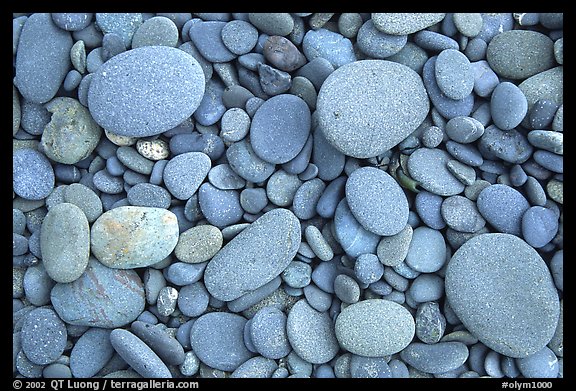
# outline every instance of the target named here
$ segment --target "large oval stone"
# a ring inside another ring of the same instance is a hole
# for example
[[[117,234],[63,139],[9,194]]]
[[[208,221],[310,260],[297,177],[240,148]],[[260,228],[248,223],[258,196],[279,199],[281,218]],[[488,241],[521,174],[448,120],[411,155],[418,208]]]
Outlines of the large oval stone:
[[[337,149],[347,155],[359,158],[365,158],[377,156],[397,145],[420,125],[429,112],[429,100],[422,80],[417,73],[405,65],[385,60],[363,60],[347,64],[334,71],[324,82],[318,95],[317,110],[319,125],[329,142]]]
[[[118,270],[109,268],[103,265],[95,259],[91,258],[85,271],[78,279],[71,283],[57,283],[51,291],[51,301],[54,309],[62,320],[72,325],[107,328],[121,327],[135,320],[144,309],[145,302],[143,282],[134,270]]]
[[[301,242],[301,233],[300,222],[292,212],[286,209],[278,208],[266,213],[237,235],[217,253],[207,265],[204,275],[205,286],[212,296],[222,301],[231,301],[264,285],[282,273],[296,254]]]
[[[352,353],[363,356],[372,357],[382,357],[396,353],[408,346],[415,334],[415,323],[411,314],[401,305],[391,301],[380,299],[369,299],[347,306],[336,318],[335,328],[336,338],[342,347]]]
[[[95,121],[106,130],[118,135],[140,137],[156,135],[175,127],[191,116],[198,107],[203,97],[205,88],[205,78],[201,67],[194,57],[179,49],[163,46],[146,46],[124,52],[113,57],[97,69],[91,82],[88,93],[88,107]]]
[[[175,214],[165,209],[149,207],[123,206],[112,209],[103,214],[94,222],[91,232],[91,250],[95,257],[105,265],[112,268],[127,269],[149,266],[166,258],[174,249],[178,241],[179,231],[177,218]]]
[[[537,352],[549,343],[554,334],[559,317],[560,308],[558,294],[549,270],[546,264],[535,250],[520,238],[509,234],[495,233],[486,233],[472,238],[463,244],[453,255],[447,267],[445,281],[445,287],[447,298],[451,307],[467,329],[488,347],[504,355],[517,358],[526,357]]]
[[[55,282],[66,283],[71,282],[79,278],[86,268],[90,254],[90,230],[88,221],[82,210],[76,205],[69,203],[62,203],[51,207],[42,224],[40,238],[40,245],[43,263],[47,273]]]
[[[445,13],[371,13],[372,21],[377,29],[385,33],[395,35],[404,35],[411,34],[424,29],[437,23],[443,20],[446,15]]]

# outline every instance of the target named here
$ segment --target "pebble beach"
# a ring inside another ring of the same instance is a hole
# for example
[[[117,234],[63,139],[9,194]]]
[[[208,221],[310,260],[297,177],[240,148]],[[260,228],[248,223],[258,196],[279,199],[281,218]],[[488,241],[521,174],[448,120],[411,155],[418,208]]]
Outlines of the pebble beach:
[[[14,13],[13,18],[13,378],[483,378],[563,378],[563,13]]]

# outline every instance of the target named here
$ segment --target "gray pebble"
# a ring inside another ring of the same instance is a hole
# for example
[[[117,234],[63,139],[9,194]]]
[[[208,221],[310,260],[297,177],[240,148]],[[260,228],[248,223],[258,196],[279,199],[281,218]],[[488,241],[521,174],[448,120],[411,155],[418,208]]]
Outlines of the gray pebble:
[[[287,174],[284,170],[278,170],[271,176],[266,185],[266,189],[267,195],[270,201],[277,206],[286,207],[292,204],[292,202],[297,191],[303,183],[296,175]]]
[[[323,28],[316,30],[310,30],[305,34],[302,45],[304,54],[310,62],[316,58],[321,57],[327,59],[332,65],[336,69],[346,64],[351,63],[356,61],[356,56],[353,49],[352,42],[340,34]]]
[[[458,143],[471,143],[479,139],[484,134],[484,125],[474,118],[465,116],[459,116],[451,119],[447,122],[445,130],[448,137]]]
[[[85,28],[92,22],[93,18],[93,13],[52,13],[51,15],[53,21],[56,25],[64,30],[71,31],[77,31],[81,30]]]
[[[440,33],[428,30],[421,30],[414,35],[414,42],[422,48],[429,51],[440,52],[447,49],[453,49],[458,50],[459,46],[457,41],[451,38]]]
[[[191,263],[201,263],[210,259],[218,252],[222,245],[223,241],[222,234],[218,228],[210,225],[203,225],[194,227],[180,234],[175,250],[175,254],[177,258],[184,262]]]
[[[559,367],[558,359],[552,350],[547,347],[544,347],[539,351],[527,357],[516,359],[516,363],[521,374],[527,378],[554,378],[558,377]]]
[[[319,215],[325,218],[330,218],[334,216],[335,211],[338,204],[345,194],[345,186],[347,179],[344,175],[333,180],[327,185],[318,202],[316,209]]]
[[[434,302],[425,302],[418,305],[415,317],[415,333],[419,340],[425,343],[430,344],[438,343],[443,336],[446,329],[446,320],[439,307],[438,303]]]
[[[155,16],[145,21],[135,32],[132,38],[132,49],[145,46],[161,46],[176,47],[178,42],[179,34],[178,28],[172,20],[164,16]]]
[[[206,154],[199,152],[189,152],[174,157],[167,163],[164,169],[163,176],[164,183],[166,187],[174,197],[183,200],[189,199],[198,189],[204,180],[211,167],[211,162],[209,158]]]
[[[415,278],[406,294],[407,298],[409,296],[415,303],[419,303],[431,301],[439,301],[444,295],[444,280],[436,274],[427,273],[423,273]]]
[[[468,37],[474,37],[478,35],[482,29],[483,21],[482,17],[480,13],[453,13],[453,20],[456,27],[461,34]]]
[[[477,337],[486,345],[499,353],[512,357],[526,357],[543,348],[551,339],[557,324],[559,313],[559,300],[548,268],[536,251],[520,239],[508,234],[492,233],[477,236],[467,241],[455,253],[449,263],[446,273],[446,294],[450,305],[469,331]],[[536,310],[528,312],[524,311],[528,305]],[[521,322],[523,326],[521,331],[516,326],[516,322]],[[517,281],[514,285],[508,284],[510,280]],[[515,322],[509,322],[513,315]],[[485,285],[489,280],[489,289]]]
[[[114,349],[110,342],[110,330],[98,328],[90,328],[76,342],[70,353],[70,369],[73,376],[81,378],[88,378],[92,377],[98,373],[112,357],[114,353]]]
[[[51,308],[36,308],[27,314],[22,327],[21,334],[22,350],[28,359],[33,363],[39,365],[49,364],[57,360],[64,351],[67,338],[67,332],[64,323]]]
[[[41,200],[47,197],[51,192],[54,185],[55,178],[53,169],[49,161],[46,156],[35,150],[26,148],[13,151],[13,188],[15,193],[21,197],[30,200]]]
[[[145,270],[143,278],[143,286],[144,284],[146,302],[151,305],[156,304],[157,298],[160,291],[166,285],[166,281],[162,273],[158,270],[151,268]]]
[[[311,266],[306,263],[299,261],[295,260],[291,262],[281,274],[282,279],[287,286],[294,288],[302,288],[306,286],[310,283],[312,270]]]
[[[430,345],[418,342],[414,342],[400,353],[401,358],[408,364],[421,371],[434,374],[446,372],[457,368],[467,360],[469,352],[466,346],[459,342],[441,342]]]
[[[434,272],[440,269],[446,260],[446,246],[442,234],[437,230],[421,226],[414,230],[406,258],[406,263],[414,270],[426,273]]]
[[[467,198],[462,196],[452,196],[445,199],[442,204],[441,210],[442,216],[447,225],[454,230],[462,232],[473,233],[483,228],[486,222],[483,217],[479,213],[475,203]]]
[[[366,357],[353,354],[350,361],[350,373],[352,378],[392,378],[392,371],[384,357]]]
[[[450,160],[447,164],[448,170],[461,182],[465,185],[468,186],[472,185],[476,180],[476,172],[474,168],[466,165],[456,160]]]
[[[291,349],[286,329],[287,317],[282,311],[272,306],[268,306],[261,309],[255,314],[251,321],[250,330],[250,335],[255,348],[261,355],[269,359],[278,359],[286,356],[290,353]]]
[[[82,79],[82,75],[75,69],[68,72],[64,80],[63,85],[64,90],[69,92],[72,91],[78,87]]]
[[[210,224],[221,227],[237,223],[241,220],[243,211],[240,202],[240,197],[238,192],[234,190],[221,190],[208,183],[203,183],[198,190],[198,197],[200,208],[202,212]]]
[[[201,68],[204,75],[205,81],[210,80],[214,72],[213,64],[204,58],[200,52],[192,42],[185,42],[177,48],[187,53],[196,59]]]
[[[129,331],[122,329],[114,329],[110,335],[110,340],[114,348],[123,359],[137,372],[144,377],[165,378],[171,378],[172,376],[169,370],[166,366],[153,350],[149,347],[139,338]]]
[[[536,147],[556,154],[563,155],[563,133],[555,131],[541,130],[534,130],[529,132],[527,136],[528,140],[532,145]]]
[[[533,129],[547,129],[552,122],[555,114],[559,106],[554,102],[544,99],[542,99],[535,102],[530,111],[529,116],[530,124]]]
[[[434,229],[439,230],[444,228],[446,224],[441,214],[441,206],[444,199],[439,195],[426,191],[421,191],[416,195],[415,202],[415,207],[418,215],[426,225]]]
[[[308,139],[301,150],[296,156],[286,163],[282,164],[282,169],[290,174],[299,175],[299,179],[306,180],[312,179],[316,176],[317,172],[312,177],[307,179],[303,178],[303,176],[307,176],[306,171],[310,171],[312,166],[313,167],[316,165],[310,165],[310,159],[314,142],[314,139],[312,135],[309,135]],[[316,166],[316,171],[319,169]]]
[[[331,181],[338,177],[343,171],[346,156],[332,145],[331,143],[327,141],[323,131],[316,129],[314,132],[314,141],[312,151],[312,160],[318,168],[318,175],[320,179],[327,181]]]
[[[300,68],[295,74],[297,76],[302,76],[306,78],[310,81],[318,92],[326,79],[335,69],[333,65],[326,59],[322,57],[316,57]]]
[[[263,32],[269,35],[273,35],[286,36],[294,29],[294,21],[292,17],[289,13],[249,13],[248,16],[250,23]]]
[[[200,125],[209,126],[214,124],[221,119],[226,109],[222,101],[222,98],[225,86],[220,80],[219,78],[214,77],[207,81],[202,99],[194,112],[193,117]]]
[[[523,93],[515,84],[508,82],[501,82],[492,92],[490,104],[492,118],[496,126],[503,130],[509,130],[514,128],[521,123],[527,113],[528,105],[526,98]]]
[[[221,39],[226,48],[236,55],[242,55],[251,51],[256,44],[258,37],[258,32],[255,27],[246,21],[238,20],[234,20],[225,24],[221,31]]]
[[[344,274],[339,274],[334,281],[334,292],[339,299],[344,303],[352,304],[358,302],[361,293],[360,288],[358,284],[353,278],[348,276]]]
[[[332,295],[320,289],[314,284],[309,284],[303,288],[303,290],[306,300],[311,307],[317,311],[321,312],[325,312],[330,308],[332,301]]]
[[[241,141],[248,133],[250,129],[251,120],[247,113],[241,108],[235,107],[227,110],[223,115],[221,119],[221,131],[220,136],[224,141],[231,142]]]
[[[192,350],[185,353],[185,359],[183,363],[179,367],[181,374],[185,376],[192,376],[199,372],[198,371],[200,366],[200,362],[198,358]]]
[[[363,253],[375,253],[376,248],[379,240],[379,236],[363,228],[355,218],[351,211],[345,198],[338,203],[334,218],[335,236],[345,252],[352,257],[356,257]]]
[[[271,378],[274,372],[278,369],[278,365],[275,361],[261,356],[257,356],[249,359],[243,363],[236,369],[232,373],[229,378]]]
[[[108,60],[114,56],[126,51],[126,46],[125,46],[122,38],[118,34],[112,33],[108,33],[103,36],[102,42],[102,49],[100,53],[101,58],[104,62]]]
[[[175,310],[177,305],[178,291],[174,287],[166,286],[160,289],[157,299],[156,308],[158,316],[170,316]]]
[[[42,375],[45,378],[71,378],[72,374],[69,366],[59,363],[55,362],[44,367]]]
[[[515,129],[504,131],[493,125],[487,127],[478,144],[480,152],[488,159],[493,159],[497,158],[513,164],[526,162],[530,157],[534,149],[524,134]]]
[[[558,219],[552,210],[539,206],[532,206],[522,215],[522,235],[525,241],[533,247],[536,248],[542,248],[552,240],[556,235],[558,231]]]
[[[449,154],[457,160],[465,164],[473,167],[477,167],[483,165],[483,159],[482,155],[474,144],[464,144],[458,143],[450,140],[445,143],[446,150],[450,153]]]
[[[138,28],[142,23],[143,19],[143,15],[140,13],[96,13],[96,25],[102,32],[104,34],[112,32],[121,36],[126,47],[130,47],[133,35]]]
[[[141,174],[148,175],[151,173],[154,165],[154,162],[146,158],[139,154],[135,148],[127,146],[121,146],[116,150],[116,154],[118,159],[123,165],[129,169]]]
[[[450,155],[441,149],[420,148],[410,155],[408,162],[408,169],[412,178],[420,183],[422,187],[432,193],[443,196],[448,196],[461,193],[464,189],[464,184],[454,177],[446,167],[447,162],[451,160]]]
[[[222,100],[225,107],[229,109],[232,108],[237,108],[244,109],[248,100],[254,96],[250,91],[243,87],[239,85],[234,85],[226,88],[222,95]],[[245,56],[241,56],[238,61],[242,64],[241,59]],[[224,120],[226,112],[221,119]],[[258,55],[253,53],[251,54]],[[255,70],[258,68],[254,68]]]
[[[278,298],[279,296],[275,294],[277,292],[282,280],[279,275],[269,282],[254,290],[243,295],[238,298],[228,302],[226,304],[229,310],[233,312],[243,312],[244,316],[251,317],[260,309],[267,305],[277,304],[270,298]],[[213,306],[212,301],[209,305]],[[282,308],[281,304],[278,308]],[[211,296],[211,301],[213,300]]]
[[[207,265],[207,262],[191,264],[180,262],[174,262],[166,269],[165,276],[168,281],[173,284],[179,286],[183,286],[195,283],[200,280]],[[161,280],[161,285],[160,282],[158,291],[166,285],[164,280]]]
[[[129,205],[137,206],[154,207],[166,209],[170,206],[171,200],[170,193],[165,188],[148,183],[139,183],[132,187],[127,194]]]
[[[544,189],[538,180],[532,176],[527,176],[526,180],[524,184],[524,188],[526,196],[530,204],[540,206],[545,206],[547,200],[546,193]]]
[[[425,147],[430,148],[435,148],[441,144],[443,140],[444,136],[443,130],[436,126],[431,126],[424,129],[422,133],[422,142]]]
[[[267,162],[256,155],[250,143],[245,140],[241,140],[241,141],[234,143],[227,149],[226,154],[230,167],[240,176],[249,182],[258,183],[262,182],[269,178],[274,171],[274,164]]]
[[[341,13],[338,19],[338,31],[344,36],[351,39],[356,37],[357,34],[363,24],[362,16],[358,13]]]
[[[464,99],[471,93],[474,86],[474,81],[473,70],[467,57],[459,51],[454,49],[448,49],[442,51],[437,58],[435,66],[435,75],[438,86],[443,93],[449,98],[455,100]]]
[[[519,236],[521,233],[521,226],[522,216],[530,206],[522,194],[516,190],[506,185],[496,184],[486,188],[479,193],[477,201],[477,206],[480,213],[494,228],[500,232],[511,234]]]
[[[152,325],[139,321],[134,321],[131,326],[131,331],[155,352],[164,363],[168,365],[179,365],[183,363],[185,356],[183,348],[176,339],[157,326]]]
[[[411,34],[431,26],[443,20],[446,15],[445,13],[372,13],[371,16],[376,28],[388,34],[401,35]]]
[[[538,150],[534,152],[533,157],[536,163],[545,168],[553,172],[559,173],[563,173],[563,156],[548,151],[542,150]]]
[[[559,290],[563,291],[563,250],[558,250],[553,256],[550,262],[550,267],[553,278],[556,286]]]
[[[383,59],[391,56],[399,52],[405,45],[407,41],[407,35],[395,35],[387,34],[379,30],[375,27],[372,19],[368,19],[359,30],[356,37],[359,50],[368,56],[379,59]]]
[[[321,179],[315,178],[314,179],[304,182],[294,194],[292,210],[297,217],[303,220],[313,218],[316,214],[317,203],[325,188],[324,182]]]
[[[396,266],[402,263],[406,257],[409,250],[409,246],[411,242],[413,234],[413,229],[408,223],[398,234],[391,236],[385,236],[380,239],[377,248],[377,255],[381,263],[388,266]]]
[[[397,62],[401,64],[405,65],[412,69],[419,74],[421,74],[424,65],[429,57],[426,51],[417,45],[412,42],[408,41],[401,50],[397,53],[387,58],[387,60]]]

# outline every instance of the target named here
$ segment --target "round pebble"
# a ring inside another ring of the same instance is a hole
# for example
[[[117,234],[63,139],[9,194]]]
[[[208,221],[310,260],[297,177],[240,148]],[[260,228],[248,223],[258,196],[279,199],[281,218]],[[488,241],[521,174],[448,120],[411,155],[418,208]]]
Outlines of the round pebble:
[[[419,182],[422,187],[432,193],[442,196],[449,196],[461,193],[464,189],[464,185],[456,178],[451,174],[446,165],[451,160],[450,155],[442,149],[434,148],[420,148],[410,155],[407,166],[410,174],[413,179]]]
[[[54,23],[59,27],[65,30],[70,31],[77,31],[81,30],[85,28],[92,22],[93,18],[93,13],[52,13],[51,15]]]
[[[110,341],[110,330],[98,328],[90,328],[77,340],[70,353],[70,369],[73,376],[80,378],[90,378],[97,374],[106,364],[112,357],[114,353],[114,349]]]
[[[271,378],[273,374],[278,368],[278,364],[273,360],[264,357],[258,356],[249,359],[242,364],[235,370],[234,370],[230,376],[230,378]]]
[[[352,257],[356,257],[364,253],[374,253],[379,241],[379,236],[363,228],[361,224],[356,220],[349,207],[345,197],[339,203],[336,209],[334,217],[334,226],[335,236],[338,242],[346,253]]]
[[[371,299],[358,302],[347,307],[336,317],[335,329],[336,337],[341,347],[355,354],[368,357],[382,357],[402,351],[411,341],[415,332],[415,325],[413,317],[405,308],[398,304],[387,300],[377,299]]]
[[[275,67],[283,71],[291,72],[303,66],[307,62],[306,58],[290,40],[281,36],[275,35],[268,37],[263,46],[263,54],[266,60],[270,62]]]
[[[459,143],[472,143],[481,137],[484,132],[484,126],[479,121],[471,117],[460,116],[450,119],[447,123],[445,129],[446,134],[453,140]]]
[[[375,27],[372,19],[368,19],[359,30],[357,34],[357,40],[358,48],[365,54],[370,57],[378,59],[384,59],[397,53],[404,47],[407,42],[407,35],[393,35],[384,33]]]
[[[165,188],[148,183],[140,183],[133,186],[127,193],[128,202],[133,206],[153,207],[158,208],[168,209],[170,205],[171,201],[170,193]]]
[[[250,142],[245,139],[234,143],[227,149],[226,154],[230,167],[241,177],[249,182],[258,183],[262,182],[269,178],[274,172],[275,165],[257,156],[252,147]]]
[[[209,223],[218,227],[222,227],[234,224],[240,222],[243,214],[243,210],[240,203],[240,197],[238,192],[234,190],[221,190],[217,188],[209,183],[203,183],[198,190],[198,198],[200,209]]]
[[[22,351],[31,362],[38,365],[45,365],[56,361],[65,350],[67,335],[66,326],[53,310],[48,308],[35,308],[27,314],[21,330]]]
[[[454,24],[458,30],[463,35],[467,37],[473,37],[477,36],[480,32],[483,25],[483,21],[482,17],[480,13],[455,13],[452,15]]]
[[[419,75],[404,65],[383,60],[362,60],[339,68],[327,78],[319,92],[317,106],[320,127],[329,142],[346,155],[361,158],[377,156],[398,144],[420,124],[428,113],[429,105],[425,90]],[[387,128],[387,132],[382,132],[377,129]],[[358,139],[366,140],[362,143],[357,143]]]
[[[196,60],[182,51],[174,48],[161,46],[148,46],[130,50],[115,56],[100,67],[95,73],[88,91],[88,106],[93,119],[105,129],[117,135],[143,137],[159,134],[180,124],[198,108],[204,94],[205,81],[202,69]]]
[[[451,307],[469,331],[488,347],[504,355],[517,358],[526,357],[542,349],[553,336],[559,316],[559,302],[556,289],[547,266],[537,252],[524,241],[512,235],[497,233],[488,233],[471,238],[455,252],[447,267],[445,283],[446,294]]]
[[[487,187],[479,193],[477,201],[478,210],[484,219],[498,231],[519,236],[521,232],[522,218],[524,214],[530,206],[528,202],[520,192],[509,186],[501,184],[495,184]]]
[[[352,378],[392,378],[392,371],[385,358],[381,357],[367,357],[356,355],[352,355],[350,362],[350,372]]]
[[[443,336],[446,329],[446,320],[440,309],[439,304],[435,302],[424,302],[418,306],[415,317],[415,333],[419,340],[425,343],[430,344],[438,343]]]
[[[552,350],[547,347],[544,347],[539,351],[527,357],[517,359],[516,363],[521,374],[527,378],[554,378],[558,377],[559,367],[558,359]]]
[[[463,196],[452,196],[447,198],[443,201],[441,209],[442,217],[449,227],[457,231],[471,233],[477,232],[484,227],[486,222],[479,212],[474,202]]]
[[[209,172],[211,167],[211,162],[209,157],[205,154],[201,152],[187,152],[174,157],[168,161],[163,172],[163,179],[166,187],[175,198],[182,200],[187,200],[197,191]]]
[[[146,140],[138,139],[136,143],[136,148],[137,152],[145,158],[153,161],[157,161],[165,159],[169,156],[169,148],[168,144],[164,141],[160,139],[150,140]]]
[[[54,186],[55,180],[54,171],[48,159],[42,154],[36,150],[28,148],[24,148],[13,151],[13,189],[16,194],[21,197],[28,200],[41,200],[47,197],[51,192]]]
[[[178,42],[178,28],[174,22],[165,16],[155,16],[145,21],[135,32],[132,38],[132,49],[145,46],[162,46],[175,47]]]
[[[381,263],[387,266],[397,266],[403,262],[407,255],[413,234],[413,228],[408,224],[397,234],[392,236],[382,237],[377,247],[377,255]]]
[[[256,28],[246,21],[240,20],[234,20],[225,24],[221,31],[221,39],[226,48],[236,55],[240,55],[248,53],[253,49],[257,42],[258,38],[258,32]]]
[[[177,244],[174,251],[177,258],[183,262],[196,264],[204,262],[211,259],[222,247],[223,239],[221,231],[213,225],[203,225],[194,227],[180,234]]]
[[[221,131],[220,136],[225,141],[234,142],[242,140],[248,133],[250,129],[251,120],[247,113],[242,108],[234,107],[227,110],[223,115],[221,119]]]
[[[382,276],[384,272],[384,268],[382,264],[377,256],[373,254],[361,254],[357,259],[354,265],[354,271],[356,276],[361,283],[366,284],[370,284],[379,280]]]
[[[406,263],[414,270],[426,273],[434,272],[440,269],[443,265],[446,259],[446,245],[443,237],[440,231],[427,227],[422,226],[415,229],[414,230],[406,258]]]
[[[286,329],[287,317],[282,311],[272,306],[267,306],[259,310],[252,318],[250,328],[250,335],[256,351],[268,359],[279,359],[288,355],[292,348],[289,342]]]
[[[442,21],[446,15],[445,13],[373,13],[371,14],[375,27],[387,34],[400,35],[404,35],[411,34],[424,29]]]
[[[441,342],[434,344],[428,344],[417,342],[413,342],[399,354],[404,362],[421,371],[427,373],[437,374],[447,372],[457,368],[463,364],[467,360],[469,353],[468,348],[463,343],[457,342]]]
[[[558,219],[552,210],[539,206],[532,206],[526,211],[522,217],[522,235],[525,241],[533,247],[536,248],[542,248],[552,240],[556,235],[558,231]]]
[[[292,17],[289,13],[249,13],[248,16],[250,23],[262,32],[269,35],[273,35],[286,36],[294,29],[294,21]]]
[[[460,51],[453,49],[446,49],[439,54],[436,61],[435,72],[436,80],[439,88],[448,98],[456,100],[464,99],[471,93],[474,86],[474,78],[471,66],[467,57]]]
[[[526,98],[523,93],[515,84],[508,82],[502,82],[495,88],[491,96],[490,105],[492,118],[495,125],[503,130],[510,130],[518,126],[527,114],[528,106]]]

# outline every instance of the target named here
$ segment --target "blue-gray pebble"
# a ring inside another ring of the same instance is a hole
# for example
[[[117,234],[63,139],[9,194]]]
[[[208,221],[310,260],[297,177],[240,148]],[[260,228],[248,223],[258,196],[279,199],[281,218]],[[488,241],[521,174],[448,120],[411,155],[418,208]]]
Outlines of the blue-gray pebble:
[[[272,306],[268,306],[260,309],[253,317],[251,321],[250,330],[251,339],[254,346],[258,353],[267,358],[272,359],[279,359],[288,355],[292,348],[289,342],[286,329],[287,317],[280,309]]]
[[[166,165],[163,172],[163,178],[165,186],[175,198],[182,200],[187,200],[196,192],[210,171],[211,165],[210,159],[206,154],[199,152],[189,152],[173,157]]]
[[[376,234],[365,229],[362,226],[356,219],[352,213],[345,197],[339,203],[335,211],[334,220],[335,236],[344,251],[352,257],[356,257],[364,253],[375,253],[380,237]]]
[[[552,240],[556,235],[558,231],[558,219],[554,212],[550,209],[539,206],[532,206],[522,215],[522,235],[525,241],[533,247],[536,248],[542,248]]]
[[[110,330],[98,328],[90,328],[77,340],[70,354],[70,368],[74,377],[84,378],[88,378],[92,377],[98,373],[112,357],[114,353],[114,349],[110,342]]]
[[[527,114],[528,104],[523,92],[514,84],[509,82],[502,82],[496,86],[491,95],[490,105],[492,120],[497,127],[503,130],[509,130],[514,128],[519,125]]]
[[[221,190],[209,183],[203,183],[198,190],[198,196],[200,208],[209,223],[218,227],[222,227],[238,223],[241,219],[244,212],[240,203],[240,196],[238,191],[234,190]]]
[[[517,190],[509,186],[502,184],[494,184],[481,191],[477,199],[477,206],[480,213],[494,228],[500,232],[520,236],[523,216],[530,206],[525,197]]]
[[[110,340],[113,347],[118,353],[130,366],[134,370],[144,377],[159,378],[173,378],[167,366],[162,361],[154,351],[139,338],[128,330],[122,329],[114,329],[110,334]]]
[[[64,323],[52,309],[46,308],[35,308],[27,314],[22,326],[21,335],[22,349],[28,359],[33,363],[39,365],[49,364],[57,360],[64,351],[67,339],[67,331]]]
[[[413,342],[405,349],[399,353],[404,362],[423,372],[435,374],[447,372],[461,366],[468,358],[469,352],[467,346],[460,342],[441,342],[434,344],[428,344],[417,342]]]
[[[471,93],[474,86],[474,78],[470,62],[466,56],[458,50],[452,49],[446,49],[439,54],[436,61],[435,70],[436,81],[441,91],[449,98],[455,100],[464,99]]]
[[[49,161],[46,156],[36,150],[28,148],[18,149],[13,151],[13,188],[15,193],[21,197],[28,200],[41,200],[47,197],[52,191],[55,181],[54,171]]]

